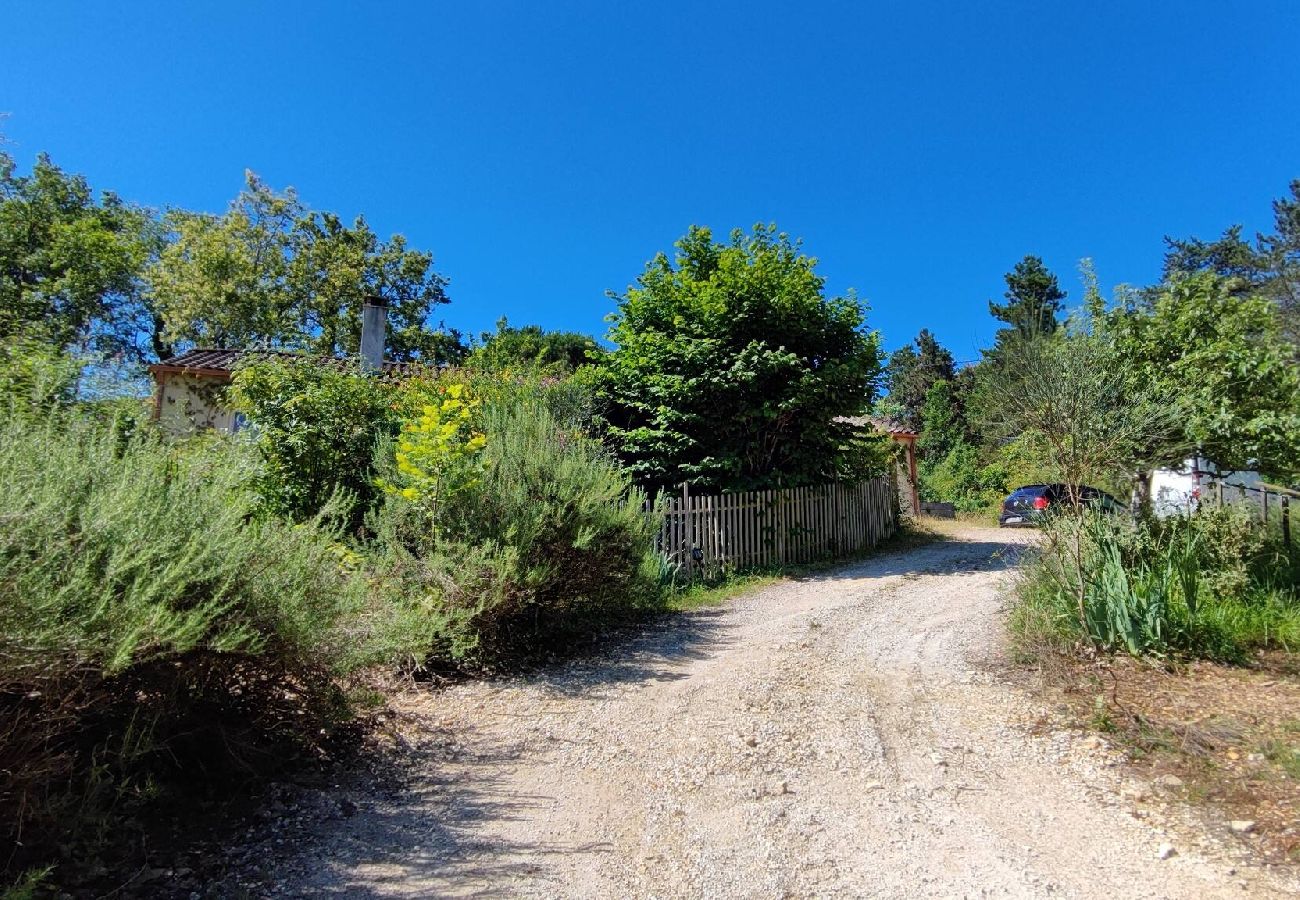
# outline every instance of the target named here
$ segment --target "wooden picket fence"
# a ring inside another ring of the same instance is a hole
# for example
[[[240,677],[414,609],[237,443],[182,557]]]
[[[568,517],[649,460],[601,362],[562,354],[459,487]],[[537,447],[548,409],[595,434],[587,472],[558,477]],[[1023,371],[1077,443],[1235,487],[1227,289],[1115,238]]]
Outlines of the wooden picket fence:
[[[657,545],[668,561],[689,573],[718,568],[741,569],[779,566],[850,555],[868,550],[897,530],[899,515],[894,485],[889,478],[878,478],[856,483],[838,483],[804,487],[694,496],[684,484],[680,494],[661,503],[664,519]]]

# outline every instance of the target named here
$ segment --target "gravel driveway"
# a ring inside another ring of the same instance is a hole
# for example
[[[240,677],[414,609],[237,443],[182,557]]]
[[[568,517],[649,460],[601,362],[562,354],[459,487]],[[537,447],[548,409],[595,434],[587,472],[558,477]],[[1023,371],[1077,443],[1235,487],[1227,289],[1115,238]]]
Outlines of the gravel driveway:
[[[1269,872],[1250,868],[1179,806],[1136,802],[1115,755],[1094,738],[1053,728],[1038,700],[999,675],[1007,577],[1026,534],[964,528],[945,541],[886,555],[759,591],[725,607],[677,617],[630,640],[612,654],[520,679],[472,682],[401,701],[427,725],[400,757],[405,774],[398,788],[370,780],[300,803],[297,822],[259,831],[236,856],[233,882],[255,895],[382,897],[467,896],[586,897],[1228,897],[1288,895]]]

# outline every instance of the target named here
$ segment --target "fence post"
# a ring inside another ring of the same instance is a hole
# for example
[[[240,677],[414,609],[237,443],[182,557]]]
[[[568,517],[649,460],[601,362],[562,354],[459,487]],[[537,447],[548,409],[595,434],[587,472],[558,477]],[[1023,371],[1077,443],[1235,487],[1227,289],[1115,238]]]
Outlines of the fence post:
[[[684,532],[686,547],[687,568],[688,574],[693,575],[695,570],[694,547],[694,524],[690,501],[689,486],[687,482],[683,482],[681,503],[684,522]]]
[[[1284,545],[1289,552],[1291,545],[1290,510],[1289,496],[1283,495],[1280,502],[1281,510],[1282,533]]]

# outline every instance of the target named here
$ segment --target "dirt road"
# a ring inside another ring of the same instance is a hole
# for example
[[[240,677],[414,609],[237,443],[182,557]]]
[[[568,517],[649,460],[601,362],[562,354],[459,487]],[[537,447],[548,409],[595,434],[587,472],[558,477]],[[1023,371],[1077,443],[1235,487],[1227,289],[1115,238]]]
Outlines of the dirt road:
[[[357,786],[319,799],[329,809],[304,817],[308,824],[264,832],[243,852],[242,865],[262,864],[266,880],[247,881],[250,893],[292,896],[761,897],[1229,897],[1286,895],[1286,888],[1231,856],[1231,846],[1199,830],[1191,813],[1139,798],[1122,779],[1115,755],[1085,735],[1043,728],[1036,698],[999,675],[1006,578],[1023,536],[990,530],[964,530],[953,539],[839,568],[821,576],[764,589],[725,608],[691,614],[650,630],[609,656],[517,680],[469,683],[407,702],[428,716],[429,730],[409,751],[407,783],[390,791]]]

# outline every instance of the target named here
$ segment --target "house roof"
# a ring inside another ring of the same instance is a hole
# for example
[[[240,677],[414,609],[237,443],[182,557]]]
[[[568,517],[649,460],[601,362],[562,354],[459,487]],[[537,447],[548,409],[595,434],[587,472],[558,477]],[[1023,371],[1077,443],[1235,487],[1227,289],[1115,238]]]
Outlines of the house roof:
[[[341,369],[355,364],[355,359],[350,357],[315,356],[293,351],[281,350],[249,350],[214,348],[196,348],[161,361],[148,367],[150,373],[155,375],[173,373],[229,379],[237,365],[243,360],[272,359],[296,359]],[[382,365],[382,376],[400,376],[416,370],[420,364],[385,360]]]
[[[917,432],[890,418],[886,417],[874,416],[836,417],[836,421],[843,422],[859,426],[869,425],[879,431],[898,437],[918,437]]]

